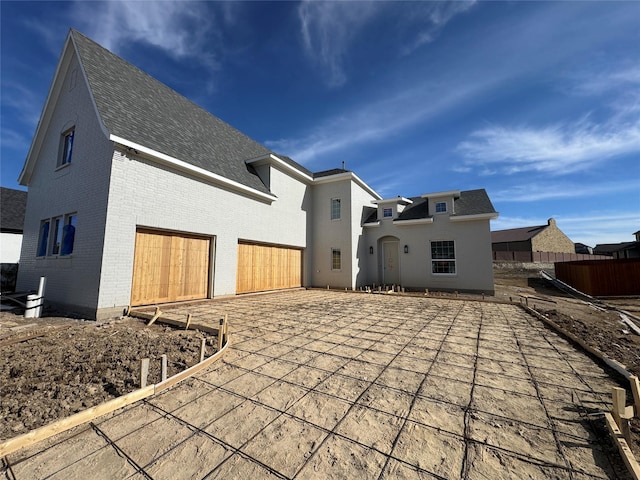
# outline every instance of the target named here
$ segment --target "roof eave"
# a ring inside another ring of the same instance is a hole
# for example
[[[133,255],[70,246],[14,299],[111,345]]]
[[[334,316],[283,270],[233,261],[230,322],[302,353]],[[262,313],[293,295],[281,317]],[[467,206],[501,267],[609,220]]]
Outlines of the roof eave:
[[[393,220],[393,224],[399,226],[405,226],[425,224],[432,224],[434,220],[433,217],[426,217],[428,218],[423,218],[404,220]]]
[[[123,138],[114,135],[110,135],[110,140],[125,147],[131,148],[141,153],[159,163],[167,165],[181,171],[187,172],[191,174],[215,184],[221,185],[238,193],[270,203],[277,200],[277,197],[271,194],[264,193],[235,181],[170,156]]]
[[[257,166],[267,164],[273,165],[278,167],[282,170],[303,181],[309,184],[313,182],[313,178],[305,173],[294,167],[281,159],[276,155],[270,152],[269,154],[245,161],[246,164]]]
[[[481,220],[488,220],[497,219],[499,215],[497,212],[488,213],[469,215],[460,215],[458,216],[454,215],[450,216],[450,221],[453,222],[474,221]]]
[[[344,180],[352,180],[372,196],[378,200],[382,200],[381,196],[354,173],[352,172],[345,172],[342,173],[315,178],[313,179],[313,183],[316,184],[331,183],[332,182]]]

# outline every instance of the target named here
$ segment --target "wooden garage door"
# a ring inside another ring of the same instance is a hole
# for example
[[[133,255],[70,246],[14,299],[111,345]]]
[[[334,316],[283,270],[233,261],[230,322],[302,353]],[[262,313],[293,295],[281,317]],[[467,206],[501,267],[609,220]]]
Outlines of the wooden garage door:
[[[141,230],[137,230],[136,237],[131,305],[141,305],[207,298],[209,287],[210,245],[211,239],[183,234]]]
[[[302,250],[280,246],[239,243],[238,248],[237,293],[245,293],[297,287],[302,286]]]

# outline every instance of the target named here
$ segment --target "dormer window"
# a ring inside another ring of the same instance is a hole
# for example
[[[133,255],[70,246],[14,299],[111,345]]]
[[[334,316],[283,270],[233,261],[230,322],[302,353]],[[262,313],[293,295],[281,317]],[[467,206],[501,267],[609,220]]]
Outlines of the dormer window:
[[[389,218],[393,216],[393,209],[391,208],[384,208],[383,211],[383,217],[385,218]]]
[[[437,213],[446,213],[447,209],[447,205],[446,202],[436,202],[435,207],[436,214]]]

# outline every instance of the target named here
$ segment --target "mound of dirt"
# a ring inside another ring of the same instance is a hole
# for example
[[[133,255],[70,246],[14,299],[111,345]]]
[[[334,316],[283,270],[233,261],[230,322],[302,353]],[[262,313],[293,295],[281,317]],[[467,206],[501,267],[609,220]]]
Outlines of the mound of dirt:
[[[4,312],[0,316],[0,405],[0,440],[5,440],[135,390],[140,387],[140,363],[142,358],[150,358],[148,384],[158,383],[161,378],[161,355],[166,354],[168,358],[168,377],[198,363],[202,333],[190,330],[186,331],[158,325],[147,326],[140,319],[122,318],[103,323],[76,321],[64,318],[25,319],[20,316]],[[207,346],[209,355],[213,347]]]

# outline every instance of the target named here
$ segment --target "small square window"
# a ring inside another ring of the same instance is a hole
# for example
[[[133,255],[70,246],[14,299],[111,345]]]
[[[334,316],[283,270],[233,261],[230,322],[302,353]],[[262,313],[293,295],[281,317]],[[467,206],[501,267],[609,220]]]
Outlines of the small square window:
[[[332,249],[332,260],[331,269],[334,270],[341,270],[341,250],[339,249]]]
[[[393,212],[392,208],[384,208],[383,211],[383,216],[384,218],[388,218],[393,216]]]
[[[60,153],[57,164],[58,167],[69,164],[71,163],[75,131],[73,127],[72,129],[68,130],[62,134],[61,142]]]
[[[446,202],[436,202],[435,207],[436,213],[445,213],[447,210],[447,206]]]
[[[341,217],[341,199],[337,198],[331,200],[331,220],[339,220]]]

